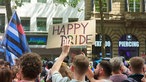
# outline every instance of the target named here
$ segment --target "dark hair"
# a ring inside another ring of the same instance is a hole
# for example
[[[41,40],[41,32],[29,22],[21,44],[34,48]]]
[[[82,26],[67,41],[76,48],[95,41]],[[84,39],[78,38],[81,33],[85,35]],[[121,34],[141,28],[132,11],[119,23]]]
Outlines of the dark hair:
[[[53,61],[50,61],[46,62],[46,64],[47,68],[48,66],[48,69],[52,68],[53,65]]]
[[[3,82],[12,82],[12,73],[10,69],[6,67],[2,67],[1,69],[0,67],[0,81]]]
[[[100,63],[100,65],[103,69],[104,70],[106,75],[109,76],[110,76],[112,71],[112,67],[110,62],[105,60],[102,60]]]
[[[41,72],[42,67],[41,58],[38,54],[34,53],[27,53],[23,55],[20,57],[20,69],[22,69],[23,78],[24,77],[26,77],[30,79],[36,79],[37,77]]]
[[[94,69],[96,69],[96,66],[99,64],[95,61],[94,60],[93,65]]]
[[[11,64],[9,62],[5,61],[4,63],[5,67],[11,68]]]
[[[0,59],[0,67],[4,66],[4,60],[2,59]]]
[[[12,72],[12,79],[14,79],[15,78],[17,73],[18,73],[19,69],[18,66],[12,66],[11,70]]]

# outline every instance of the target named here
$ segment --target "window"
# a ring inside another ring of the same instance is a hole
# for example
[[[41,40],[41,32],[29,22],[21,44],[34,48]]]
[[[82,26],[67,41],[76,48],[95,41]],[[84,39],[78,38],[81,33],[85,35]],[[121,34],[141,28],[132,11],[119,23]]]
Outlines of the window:
[[[46,0],[37,0],[37,2],[46,3]]]
[[[102,8],[103,12],[107,12],[111,11],[111,4],[112,4],[111,0],[101,0],[102,2]],[[94,0],[95,4],[95,12],[100,12],[100,7],[99,0]]]
[[[140,12],[144,11],[144,0],[126,0],[126,10],[129,12]]]
[[[57,24],[62,23],[62,20],[64,19],[60,18],[53,18],[53,24]]]
[[[5,21],[5,15],[4,14],[0,14],[0,33],[4,33]]]
[[[21,22],[24,29],[24,31],[30,31],[30,18],[21,18]]]
[[[22,2],[30,2],[30,0],[22,0]]]
[[[37,31],[46,31],[46,18],[37,18]]]
[[[96,36],[96,40],[94,45],[92,45],[92,54],[95,56],[97,56],[97,58],[101,58],[102,56],[102,36],[103,35],[99,34],[97,35]],[[111,44],[111,38],[107,35],[105,35],[105,57],[112,57],[112,48],[111,50],[112,44],[111,46],[112,42]]]
[[[4,6],[5,5],[4,0],[0,0],[0,6]]]
[[[128,60],[132,57],[137,56],[139,56],[139,49],[140,43],[137,38],[137,37],[134,36],[130,34],[124,34],[126,35],[122,35],[119,40],[118,45],[118,52],[119,56],[123,56],[126,60]]]
[[[68,22],[77,22],[78,20],[78,18],[70,18],[69,17]]]
[[[26,36],[29,46],[30,45],[46,45],[47,43],[47,35],[30,35]]]

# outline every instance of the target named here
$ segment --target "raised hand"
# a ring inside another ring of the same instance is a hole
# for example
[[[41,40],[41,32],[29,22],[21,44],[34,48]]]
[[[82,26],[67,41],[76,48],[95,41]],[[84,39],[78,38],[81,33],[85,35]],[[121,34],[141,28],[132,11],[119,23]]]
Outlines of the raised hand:
[[[52,74],[56,71],[59,72],[59,70],[63,61],[68,54],[70,49],[70,45],[71,41],[69,39],[65,39],[63,42],[62,48],[62,52],[60,56],[59,56],[57,60],[54,64],[51,70],[51,74]]]
[[[62,50],[62,54],[67,55],[69,53],[70,49],[71,40],[70,39],[66,39],[63,41]]]
[[[146,82],[146,73],[144,73],[144,76],[141,80],[141,82]]]

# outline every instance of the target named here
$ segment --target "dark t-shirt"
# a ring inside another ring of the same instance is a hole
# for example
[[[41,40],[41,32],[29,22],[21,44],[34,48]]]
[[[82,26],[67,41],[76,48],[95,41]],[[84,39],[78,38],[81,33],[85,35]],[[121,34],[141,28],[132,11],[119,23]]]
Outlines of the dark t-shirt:
[[[141,82],[141,79],[145,76],[141,74],[133,74],[129,76],[128,75],[128,79],[123,81],[124,82]]]

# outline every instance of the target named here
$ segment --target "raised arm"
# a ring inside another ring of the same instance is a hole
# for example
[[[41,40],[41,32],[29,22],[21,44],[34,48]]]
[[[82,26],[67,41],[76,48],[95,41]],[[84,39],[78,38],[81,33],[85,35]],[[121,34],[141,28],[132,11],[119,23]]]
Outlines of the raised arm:
[[[94,80],[94,75],[90,67],[89,67],[87,72],[86,73],[87,78],[91,81],[89,82],[96,82],[95,78]]]
[[[70,40],[69,39],[65,39],[62,46],[62,52],[55,63],[54,64],[51,70],[51,76],[55,71],[59,71],[59,70],[63,61],[68,54],[70,50]]]

